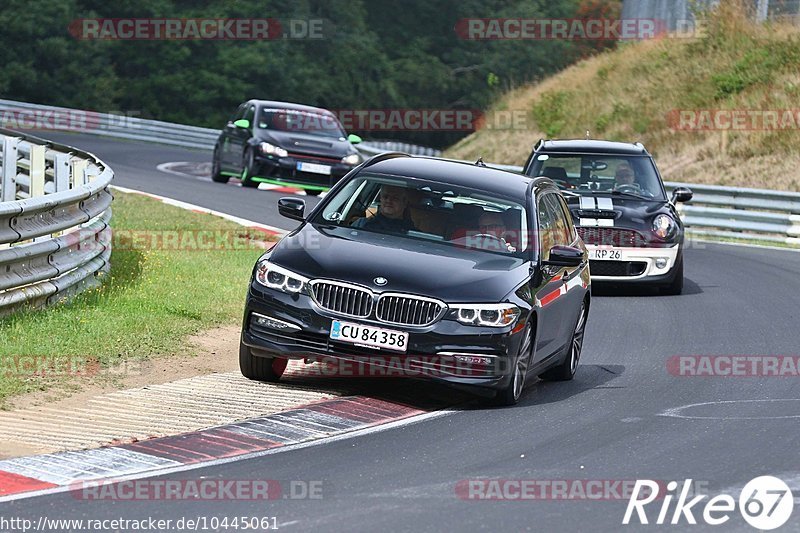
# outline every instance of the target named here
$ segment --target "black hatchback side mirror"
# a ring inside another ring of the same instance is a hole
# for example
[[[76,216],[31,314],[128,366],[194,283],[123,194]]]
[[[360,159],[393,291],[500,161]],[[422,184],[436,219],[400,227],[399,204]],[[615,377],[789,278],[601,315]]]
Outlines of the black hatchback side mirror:
[[[550,248],[549,260],[543,261],[543,265],[570,267],[577,267],[583,262],[584,258],[582,249],[569,246],[557,245]]]
[[[679,187],[674,189],[672,193],[672,202],[688,202],[693,198],[693,194],[692,190],[686,187]]]
[[[289,197],[285,197],[278,200],[278,211],[281,215],[294,220],[304,221],[304,216],[305,202],[301,199]]]

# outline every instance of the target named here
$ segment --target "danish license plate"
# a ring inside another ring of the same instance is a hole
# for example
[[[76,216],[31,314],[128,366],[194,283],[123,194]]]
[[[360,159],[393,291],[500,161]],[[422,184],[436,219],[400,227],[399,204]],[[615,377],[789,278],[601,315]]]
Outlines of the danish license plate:
[[[297,162],[297,170],[312,173],[326,175],[331,175],[331,167],[327,165],[318,164],[314,163],[301,162]]]
[[[333,340],[371,348],[391,350],[401,352],[406,352],[408,341],[408,333],[391,330],[358,324],[333,320],[329,338]]]
[[[589,251],[589,256],[590,260],[617,260],[621,259],[621,253],[619,250],[607,249],[595,249]]]

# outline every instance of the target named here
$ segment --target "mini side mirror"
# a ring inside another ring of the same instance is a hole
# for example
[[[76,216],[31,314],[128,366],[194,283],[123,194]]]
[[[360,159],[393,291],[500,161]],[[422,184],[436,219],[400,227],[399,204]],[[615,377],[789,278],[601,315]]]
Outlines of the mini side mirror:
[[[679,187],[674,189],[672,193],[672,202],[686,202],[690,201],[693,197],[693,193],[691,189],[684,187]]]
[[[281,215],[294,220],[303,221],[304,217],[305,202],[301,199],[289,197],[278,199],[278,211]]]
[[[237,120],[233,123],[237,128],[248,129],[250,128],[250,124],[249,120],[245,119],[240,119],[238,120]]]
[[[362,142],[362,138],[359,136],[354,134],[350,134],[349,136],[348,134],[347,140],[352,144],[358,144]]]

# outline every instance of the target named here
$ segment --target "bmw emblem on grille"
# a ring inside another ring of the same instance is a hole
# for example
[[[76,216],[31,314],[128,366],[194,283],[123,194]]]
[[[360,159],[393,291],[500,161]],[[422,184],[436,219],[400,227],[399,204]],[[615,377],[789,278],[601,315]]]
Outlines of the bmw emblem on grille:
[[[381,277],[375,277],[373,281],[375,285],[379,286],[383,286],[387,284],[388,282],[387,278]]]

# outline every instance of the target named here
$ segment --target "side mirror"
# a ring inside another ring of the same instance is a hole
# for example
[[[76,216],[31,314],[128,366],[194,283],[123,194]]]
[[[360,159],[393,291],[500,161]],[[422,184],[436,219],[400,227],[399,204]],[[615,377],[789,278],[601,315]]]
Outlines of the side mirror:
[[[305,202],[301,199],[289,197],[285,197],[278,200],[278,211],[281,215],[294,220],[303,221],[304,217]]]
[[[362,138],[359,136],[354,134],[350,134],[347,138],[348,142],[352,144],[357,144],[362,142]]]
[[[550,249],[549,260],[543,261],[543,265],[570,267],[577,267],[583,262],[584,258],[582,249],[569,246],[559,245],[555,245]]]
[[[679,187],[673,190],[671,200],[673,203],[678,202],[686,202],[690,201],[693,197],[693,193],[691,189],[684,187]]]
[[[237,120],[233,123],[237,128],[248,129],[250,128],[250,124],[249,120],[245,119],[240,119],[238,120]]]

